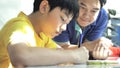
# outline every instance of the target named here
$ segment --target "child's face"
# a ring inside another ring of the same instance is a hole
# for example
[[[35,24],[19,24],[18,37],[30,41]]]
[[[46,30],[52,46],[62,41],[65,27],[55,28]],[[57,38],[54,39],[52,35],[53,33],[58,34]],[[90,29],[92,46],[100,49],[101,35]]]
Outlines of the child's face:
[[[80,8],[79,16],[77,20],[80,26],[81,26],[85,27],[89,25],[95,21],[98,15],[100,8],[100,4],[99,0],[79,0]]]
[[[52,38],[58,35],[64,30],[66,30],[66,25],[69,23],[73,16],[70,14],[68,14],[66,10],[62,10],[58,7],[57,7],[51,11],[47,13],[45,18],[46,20],[44,25],[43,32],[47,35]]]

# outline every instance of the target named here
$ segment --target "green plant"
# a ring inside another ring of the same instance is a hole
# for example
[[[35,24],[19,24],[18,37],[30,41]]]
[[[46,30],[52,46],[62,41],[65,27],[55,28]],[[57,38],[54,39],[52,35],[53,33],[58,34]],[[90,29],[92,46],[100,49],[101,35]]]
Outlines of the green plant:
[[[111,15],[115,16],[116,14],[116,10],[112,9],[108,9],[108,13],[109,19],[111,19],[110,15]]]

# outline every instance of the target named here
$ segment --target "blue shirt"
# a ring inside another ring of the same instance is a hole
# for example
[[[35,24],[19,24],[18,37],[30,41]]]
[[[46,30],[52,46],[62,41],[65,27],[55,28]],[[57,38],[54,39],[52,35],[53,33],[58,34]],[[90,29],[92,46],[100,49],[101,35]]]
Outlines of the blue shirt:
[[[55,37],[53,40],[60,43],[70,42],[70,44],[75,44],[76,45],[79,43],[77,42],[82,43],[83,43],[84,40],[86,39],[90,41],[96,40],[96,39],[100,38],[103,34],[104,31],[107,26],[108,20],[108,15],[105,10],[105,9],[102,8],[99,13],[97,18],[93,23],[88,26],[83,30],[81,30],[83,31],[79,33],[81,35],[78,36],[78,32],[80,30],[76,30],[76,26],[75,28],[77,22],[74,20],[71,21],[67,26],[67,27],[66,31],[63,31],[60,35]],[[80,39],[81,37],[80,36],[82,35],[82,39]],[[80,42],[81,40],[82,42]]]

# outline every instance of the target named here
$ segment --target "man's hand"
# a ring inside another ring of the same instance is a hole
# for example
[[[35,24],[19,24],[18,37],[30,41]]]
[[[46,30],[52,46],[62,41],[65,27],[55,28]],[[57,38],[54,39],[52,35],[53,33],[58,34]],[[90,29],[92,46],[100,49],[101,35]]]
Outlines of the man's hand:
[[[104,59],[108,57],[111,53],[112,52],[108,49],[114,44],[111,42],[112,41],[106,38],[102,37],[103,38],[100,38],[94,41],[85,42],[83,45],[85,45],[86,48],[91,52],[92,52],[93,57],[96,59]]]
[[[93,50],[92,54],[95,59],[106,59],[110,54],[111,56],[111,52],[112,53],[110,49],[109,48],[114,44],[111,42],[112,41],[106,38],[103,37],[97,40],[95,40],[95,44],[94,42],[95,46]]]
[[[92,54],[92,55],[94,58],[95,59],[105,59],[110,55],[111,51],[103,46],[104,45],[96,45],[96,46],[93,51]]]

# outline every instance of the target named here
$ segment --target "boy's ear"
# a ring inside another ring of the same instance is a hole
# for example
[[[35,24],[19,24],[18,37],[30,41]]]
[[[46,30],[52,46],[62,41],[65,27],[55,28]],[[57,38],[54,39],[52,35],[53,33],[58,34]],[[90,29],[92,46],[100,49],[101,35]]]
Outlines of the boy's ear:
[[[49,12],[50,6],[49,8],[49,4],[47,0],[43,0],[40,5],[39,8],[40,13],[44,14],[45,13]]]

